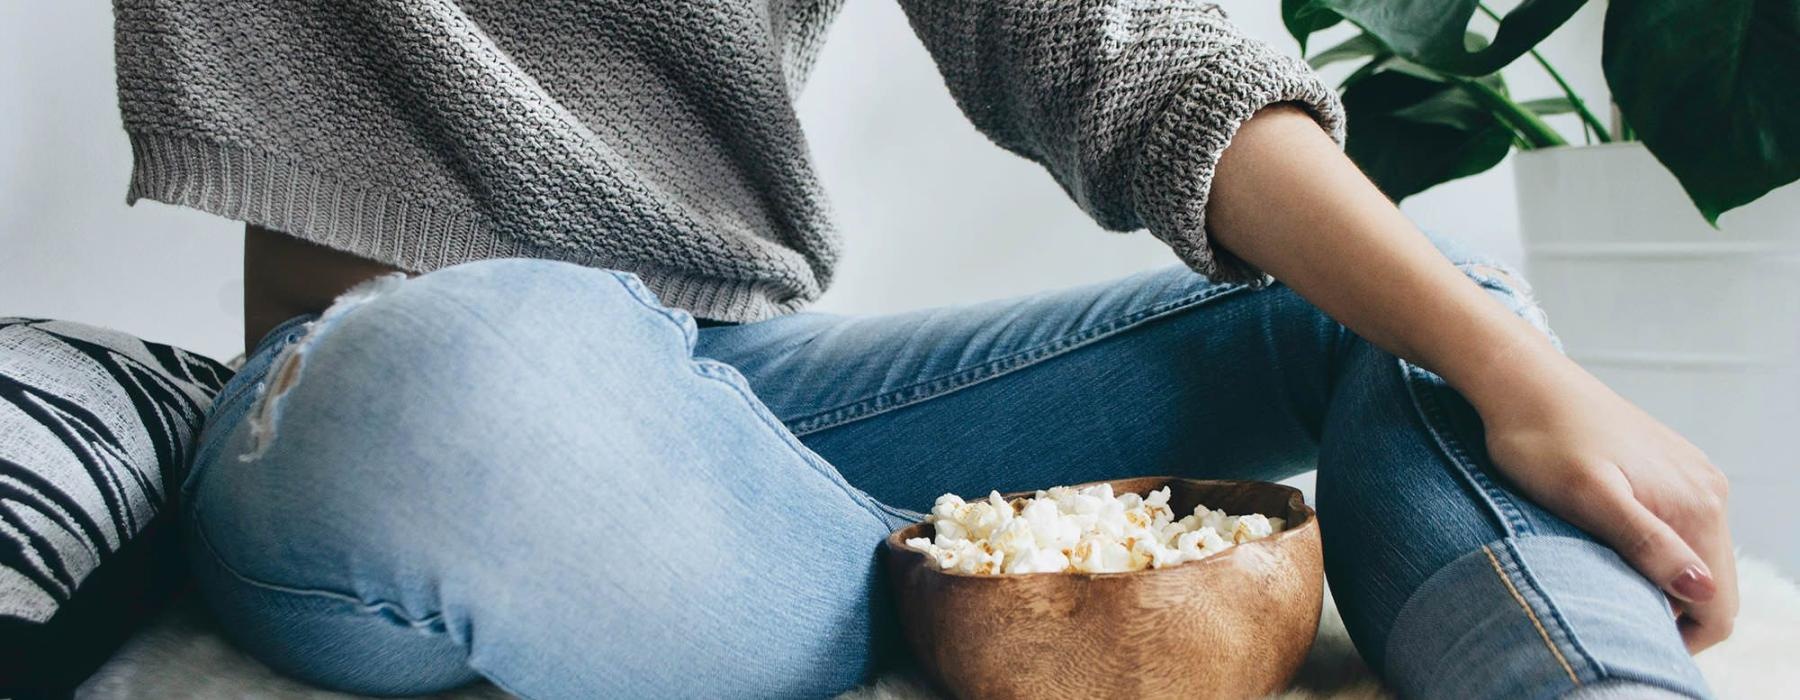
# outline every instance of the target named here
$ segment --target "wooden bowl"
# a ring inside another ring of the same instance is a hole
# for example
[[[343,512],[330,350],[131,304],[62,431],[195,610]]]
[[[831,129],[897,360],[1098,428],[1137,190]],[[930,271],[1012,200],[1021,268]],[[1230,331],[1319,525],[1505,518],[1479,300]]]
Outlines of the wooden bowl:
[[[1321,614],[1323,576],[1319,533],[1315,515],[1298,490],[1269,482],[1196,480],[1166,477],[1144,477],[1110,481],[1116,493],[1144,494],[1168,485],[1176,516],[1191,513],[1197,502],[1236,515],[1254,512],[1286,519],[1286,529],[1268,538],[1238,545],[1208,558],[1161,569],[1106,574],[1056,573],[983,576],[942,571],[923,553],[903,545],[907,538],[933,536],[932,525],[919,522],[889,535],[882,554],[907,642],[924,673],[956,698],[1252,698],[1285,689],[1311,647]]]

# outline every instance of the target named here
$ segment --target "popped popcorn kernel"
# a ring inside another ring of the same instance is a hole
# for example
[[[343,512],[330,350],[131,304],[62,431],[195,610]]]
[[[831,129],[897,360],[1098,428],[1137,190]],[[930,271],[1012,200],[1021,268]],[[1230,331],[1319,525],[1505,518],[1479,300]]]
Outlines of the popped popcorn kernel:
[[[997,491],[972,503],[950,493],[938,498],[926,520],[935,526],[935,538],[909,538],[904,545],[923,552],[943,570],[980,575],[1047,573],[1108,573],[1167,567],[1212,556],[1233,546],[1268,537],[1285,529],[1285,520],[1254,513],[1236,516],[1200,505],[1189,515],[1176,519],[1169,503],[1170,489],[1166,487],[1147,494],[1115,494],[1109,483],[1079,489],[1063,486],[1037,491],[1033,497],[1006,500]]]

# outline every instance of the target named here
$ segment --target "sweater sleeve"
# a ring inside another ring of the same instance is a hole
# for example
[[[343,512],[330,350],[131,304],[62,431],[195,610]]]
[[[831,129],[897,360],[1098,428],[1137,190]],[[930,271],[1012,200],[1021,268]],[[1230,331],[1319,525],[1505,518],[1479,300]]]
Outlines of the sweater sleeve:
[[[1340,144],[1343,138],[1343,113],[1334,91],[1303,62],[1241,35],[1215,5],[1185,0],[900,0],[914,29],[935,60],[956,102],[977,128],[1002,147],[1045,166],[1066,192],[1103,227],[1116,230],[1146,229],[1164,241],[1194,270],[1221,280],[1261,284],[1266,278],[1259,270],[1207,241],[1205,210],[1216,162],[1241,124],[1265,105],[1287,102],[1302,104]]]

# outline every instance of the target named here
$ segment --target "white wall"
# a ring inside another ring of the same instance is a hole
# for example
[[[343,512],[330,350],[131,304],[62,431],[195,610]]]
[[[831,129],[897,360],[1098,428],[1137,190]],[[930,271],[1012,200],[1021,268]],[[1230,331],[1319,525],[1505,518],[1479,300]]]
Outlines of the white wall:
[[[218,358],[230,358],[241,346],[241,233],[241,229],[213,216],[162,205],[124,206],[131,154],[117,112],[113,74],[110,2],[0,2],[0,240],[0,315],[26,315],[70,319],[116,328],[195,349]]]
[[[960,116],[896,5],[888,0],[851,0],[832,34],[799,110],[811,134],[814,155],[850,245],[837,282],[820,307],[837,311],[878,312],[1013,294],[1107,277],[1174,261],[1163,245],[1148,236],[1099,232],[1039,168],[991,145]],[[0,314],[57,317],[114,327],[225,358],[241,345],[240,227],[209,215],[150,202],[128,208],[123,203],[130,157],[116,110],[111,53],[111,22],[108,2],[0,2],[0,166]],[[1509,261],[1520,257],[1510,173],[1505,165],[1492,172],[1439,188],[1408,202],[1406,209],[1427,228],[1456,234]],[[1296,48],[1281,30],[1274,1],[1238,0],[1224,3],[1245,30],[1291,50]],[[1563,60],[1583,88],[1602,87],[1594,42],[1558,41],[1583,60]],[[1549,84],[1527,69],[1513,79],[1525,93],[1538,94]],[[1590,9],[1569,36],[1597,36],[1598,13]]]

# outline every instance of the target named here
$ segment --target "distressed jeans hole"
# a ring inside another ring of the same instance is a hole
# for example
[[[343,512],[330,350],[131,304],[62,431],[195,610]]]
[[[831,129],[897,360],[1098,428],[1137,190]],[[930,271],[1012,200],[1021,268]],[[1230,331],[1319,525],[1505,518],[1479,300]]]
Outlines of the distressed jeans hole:
[[[406,279],[406,274],[397,272],[382,275],[361,282],[342,293],[320,317],[304,325],[300,336],[291,340],[274,361],[270,377],[258,390],[261,395],[249,412],[250,448],[238,458],[243,462],[254,461],[265,454],[276,438],[276,425],[282,400],[302,379],[306,354],[321,335],[350,311],[393,290]]]

